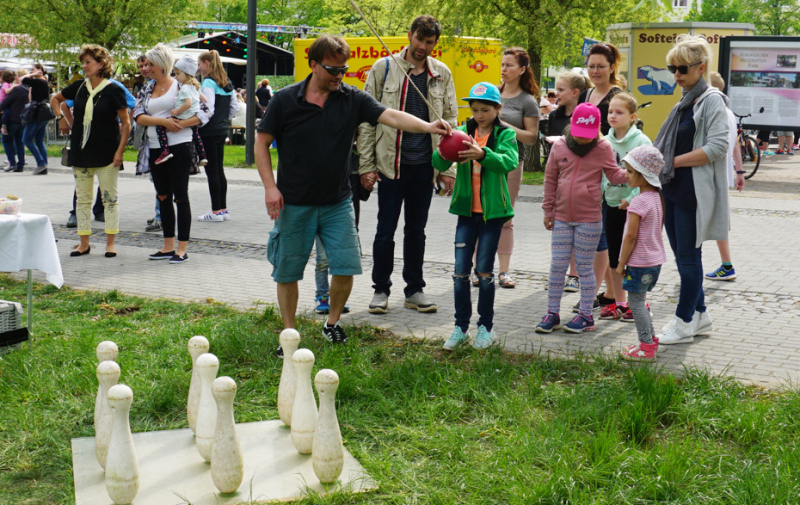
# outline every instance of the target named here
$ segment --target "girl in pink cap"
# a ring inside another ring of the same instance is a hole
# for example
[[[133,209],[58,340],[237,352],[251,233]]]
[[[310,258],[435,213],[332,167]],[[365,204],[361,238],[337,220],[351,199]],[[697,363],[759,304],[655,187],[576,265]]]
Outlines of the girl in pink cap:
[[[617,164],[611,144],[600,135],[601,115],[597,107],[589,103],[582,103],[577,106],[572,114],[569,132],[553,144],[546,168],[544,188],[544,226],[552,231],[551,260],[548,290],[548,311],[536,328],[536,332],[549,333],[561,327],[559,312],[566,273],[573,250],[580,280],[581,297],[579,314],[562,328],[567,332],[580,333],[595,329],[592,313],[596,284],[592,263],[602,230],[601,191],[602,172],[614,184],[626,183],[626,173]]]

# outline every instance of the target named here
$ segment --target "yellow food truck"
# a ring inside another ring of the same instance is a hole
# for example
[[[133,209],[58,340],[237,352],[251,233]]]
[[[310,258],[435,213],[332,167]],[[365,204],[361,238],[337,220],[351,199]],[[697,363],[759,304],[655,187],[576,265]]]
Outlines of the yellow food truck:
[[[677,23],[653,23],[648,25],[628,23],[609,25],[606,40],[618,47],[622,55],[620,72],[627,79],[628,89],[640,105],[652,101],[652,105],[639,111],[638,115],[644,122],[644,132],[652,141],[674,105],[681,98],[681,89],[677,86],[673,75],[667,70],[666,55],[673,46],[676,38],[679,34],[703,35],[709,43],[713,53],[713,59],[710,65],[710,71],[717,71],[720,42],[721,37],[736,35],[754,36],[754,25],[747,23],[726,23],[681,22]]]
[[[442,36],[431,56],[445,63],[452,71],[457,97],[466,97],[474,84],[483,81],[500,84],[500,63],[503,57],[500,39],[492,39],[465,37],[446,37]],[[369,71],[374,62],[389,55],[376,37],[351,37],[345,39],[351,48],[351,57],[348,62],[349,70],[343,81],[363,89]],[[295,59],[295,82],[303,81],[310,72],[307,53],[314,39],[294,39]],[[383,37],[384,42],[393,53],[398,54],[408,43],[408,38],[404,36]],[[466,102],[459,102],[459,123],[471,115]]]

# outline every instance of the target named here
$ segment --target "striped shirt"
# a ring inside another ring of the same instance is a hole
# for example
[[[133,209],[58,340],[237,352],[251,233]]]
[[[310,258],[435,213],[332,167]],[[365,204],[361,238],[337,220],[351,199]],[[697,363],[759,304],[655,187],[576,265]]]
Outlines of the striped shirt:
[[[431,135],[427,133],[416,133],[402,132],[401,163],[406,164],[429,164],[433,153]],[[404,111],[426,122],[429,122],[429,112],[426,104],[414,88],[412,84],[408,82],[406,103]],[[429,72],[425,71],[417,75],[409,75],[409,77],[421,92],[426,98],[428,94],[428,88],[427,81]]]
[[[666,257],[662,234],[663,216],[663,208],[660,194],[656,191],[648,191],[639,194],[633,198],[627,210],[629,217],[632,212],[640,217],[639,227],[636,242],[626,265],[633,267],[650,267],[662,265],[666,262]],[[628,220],[626,219],[624,234],[627,234]]]

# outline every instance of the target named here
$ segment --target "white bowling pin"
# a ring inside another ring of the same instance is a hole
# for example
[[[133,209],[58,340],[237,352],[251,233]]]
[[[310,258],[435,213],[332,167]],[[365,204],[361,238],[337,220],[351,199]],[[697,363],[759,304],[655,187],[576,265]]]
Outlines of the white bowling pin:
[[[298,349],[292,357],[297,376],[297,386],[292,413],[291,435],[293,444],[300,454],[311,454],[314,436],[318,421],[318,412],[311,382],[311,373],[315,360],[313,352],[307,349]]]
[[[114,342],[110,341],[103,341],[97,345],[96,350],[96,355],[99,363],[105,361],[116,361],[118,354],[118,347]]]
[[[237,490],[243,479],[244,464],[241,447],[236,430],[233,409],[233,403],[237,388],[235,381],[229,377],[219,377],[213,382],[212,391],[217,407],[217,421],[211,457],[211,472],[214,485],[223,493],[232,493]]]
[[[113,420],[111,437],[108,449],[105,477],[105,483],[108,494],[114,503],[119,505],[130,504],[136,496],[139,486],[139,472],[137,455],[131,434],[129,422],[129,413],[133,398],[133,392],[127,385],[113,385],[108,392],[108,403],[112,410]]]
[[[96,375],[99,383],[98,398],[95,407],[95,425],[94,423],[95,434],[96,456],[100,465],[105,470],[109,443],[112,429],[112,413],[107,400],[107,395],[110,388],[118,383],[120,375],[120,367],[115,361],[103,361],[97,366]]]
[[[279,339],[284,355],[282,370],[278,393],[278,410],[280,418],[286,426],[291,426],[292,412],[297,382],[296,372],[292,358],[299,345],[300,335],[295,329],[290,328],[282,331],[280,335]]]
[[[113,341],[103,341],[96,346],[96,355],[98,360],[98,364],[107,361],[116,361],[118,354],[118,347]],[[103,403],[101,399],[101,387],[99,384],[96,397],[94,417],[94,425],[96,430],[98,425],[99,407]]]
[[[319,398],[319,421],[314,437],[312,455],[312,463],[315,474],[323,484],[335,483],[342,473],[344,461],[344,452],[342,439],[335,406],[335,396],[339,383],[339,378],[335,371],[328,369],[323,369],[316,374],[315,383]]]
[[[196,368],[201,378],[201,392],[196,425],[195,438],[198,451],[205,461],[211,462],[212,449],[217,421],[217,410],[212,391],[212,385],[219,367],[219,361],[215,355],[208,353],[198,356]]]
[[[196,362],[198,357],[203,354],[208,352],[210,346],[208,340],[202,336],[193,336],[188,343],[188,348],[192,361],[192,373],[187,405],[187,418],[190,429],[194,432],[196,431],[196,422],[200,396],[201,380],[196,370]]]

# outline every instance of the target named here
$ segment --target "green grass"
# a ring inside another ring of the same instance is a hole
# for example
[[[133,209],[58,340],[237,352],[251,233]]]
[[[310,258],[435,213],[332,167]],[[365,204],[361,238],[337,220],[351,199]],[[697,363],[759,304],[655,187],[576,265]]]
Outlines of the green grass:
[[[570,360],[462,349],[448,355],[439,350],[440,343],[396,339],[370,327],[349,327],[349,344],[332,348],[320,339],[304,338],[303,343],[317,355],[316,369],[333,368],[342,377],[336,405],[346,446],[381,486],[373,493],[307,498],[304,504],[742,504],[795,504],[800,493],[800,453],[796,442],[800,433],[800,395],[796,391],[772,392],[743,386],[733,380],[690,369],[680,379],[649,366],[629,366],[604,356],[579,356]],[[232,376],[239,386],[235,406],[237,423],[277,418],[276,401],[281,362],[272,354],[280,327],[277,311],[272,305],[240,313],[218,303],[189,304],[124,296],[117,292],[93,293],[36,285],[36,339],[30,349],[5,354],[0,369],[0,504],[73,504],[70,438],[93,436],[93,403],[96,390],[94,346],[107,338],[119,343],[123,382],[132,387],[135,397],[130,420],[134,432],[183,428],[191,364],[185,344],[192,335],[206,335],[221,363],[219,375]],[[0,299],[24,300],[25,284],[0,275]],[[303,336],[318,332],[319,322],[301,319],[297,328]]]
[[[255,164],[248,166],[245,162],[246,157],[245,146],[241,145],[227,145],[224,151],[224,166],[236,168],[249,168],[256,169]],[[52,166],[60,165],[61,152],[62,144],[50,144],[47,146],[48,156]],[[124,154],[123,158],[126,163],[136,163],[138,152],[133,147],[128,146]],[[276,149],[271,148],[270,151],[272,157],[273,167],[277,168],[278,155]],[[0,146],[0,154],[5,158],[5,150]],[[31,156],[28,151],[27,156]],[[128,167],[130,170],[134,167]]]
[[[529,172],[525,171],[527,172],[523,172],[523,184],[530,185],[543,185],[544,179],[544,172]]]

